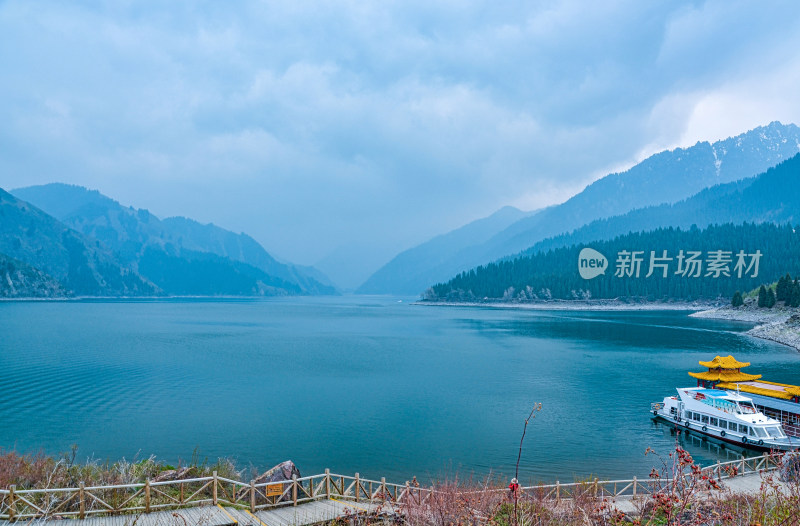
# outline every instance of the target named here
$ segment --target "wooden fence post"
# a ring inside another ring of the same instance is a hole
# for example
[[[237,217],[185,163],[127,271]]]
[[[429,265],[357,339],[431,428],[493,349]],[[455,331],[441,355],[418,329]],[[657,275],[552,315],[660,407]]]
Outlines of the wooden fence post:
[[[594,496],[596,499],[598,492],[598,480],[600,480],[596,477],[594,480],[593,484],[594,488],[593,493],[594,491]]]
[[[405,494],[406,498],[406,502],[411,497],[410,490],[410,482],[408,481],[406,481],[405,486],[406,486],[406,490]]]
[[[297,506],[298,495],[297,486],[298,482],[297,481],[297,476],[293,474],[292,477],[292,490],[293,506]]]
[[[218,478],[217,471],[213,471],[212,501],[215,506],[218,504]]]
[[[12,484],[9,488],[9,492],[8,496],[9,502],[9,520],[14,522],[16,515],[16,509],[15,490],[16,486]]]
[[[381,496],[382,500],[387,500],[386,497],[386,493],[388,493],[388,491],[386,487],[386,482],[385,477],[381,477],[381,490],[380,488]]]
[[[255,513],[255,502],[256,498],[255,489],[255,481],[251,479],[250,486],[250,509],[251,513]]]
[[[85,487],[84,482],[81,482],[79,486],[79,518],[81,519],[85,518],[85,501],[84,497]]]
[[[150,480],[148,477],[145,482],[145,513],[149,513],[151,508],[151,495]]]
[[[185,495],[184,490],[184,484],[185,483],[181,482],[180,487],[180,501],[179,499],[180,504],[184,504]]]
[[[330,479],[330,472],[329,468],[325,468],[325,484],[326,498],[330,498],[331,494],[330,487],[331,480]]]
[[[559,502],[560,500],[560,483],[557,479],[556,484],[556,501]]]
[[[359,487],[360,483],[359,478],[359,473],[355,473],[355,481],[354,488],[355,498],[356,502],[359,502]]]
[[[633,497],[636,497],[637,495],[637,478],[638,477],[634,476],[633,481]]]

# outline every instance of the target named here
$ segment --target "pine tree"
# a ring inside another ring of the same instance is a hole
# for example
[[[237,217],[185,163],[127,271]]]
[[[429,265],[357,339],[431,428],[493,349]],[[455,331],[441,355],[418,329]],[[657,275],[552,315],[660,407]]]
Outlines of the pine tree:
[[[790,300],[790,306],[794,308],[800,307],[800,283],[796,279],[792,285],[792,290]]]
[[[743,299],[740,291],[736,291],[732,299],[732,306],[735,307],[739,307],[743,305]]]
[[[787,283],[785,278],[787,277],[781,276],[777,282],[775,290],[776,300],[779,301],[785,301]]]
[[[771,308],[775,305],[776,301],[775,294],[772,288],[770,286],[767,290],[766,297],[766,306],[767,308]]]
[[[766,289],[764,285],[761,285],[758,292],[758,299],[757,304],[759,308],[763,308],[766,307],[767,299],[767,294]]]

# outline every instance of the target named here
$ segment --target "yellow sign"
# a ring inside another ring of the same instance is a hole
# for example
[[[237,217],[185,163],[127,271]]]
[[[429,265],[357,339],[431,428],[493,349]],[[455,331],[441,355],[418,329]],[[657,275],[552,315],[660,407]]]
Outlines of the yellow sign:
[[[266,487],[266,496],[268,497],[281,496],[283,492],[283,484],[268,484]]]

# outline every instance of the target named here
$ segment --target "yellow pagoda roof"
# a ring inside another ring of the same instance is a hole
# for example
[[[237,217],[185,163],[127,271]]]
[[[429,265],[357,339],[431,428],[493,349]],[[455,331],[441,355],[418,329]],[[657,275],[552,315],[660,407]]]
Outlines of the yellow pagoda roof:
[[[761,378],[761,375],[754,375],[735,371],[719,370],[717,369],[699,373],[689,372],[688,374],[693,377],[701,380],[725,382],[740,382],[757,380]]]
[[[731,355],[725,357],[717,356],[711,361],[707,362],[699,361],[699,364],[710,369],[715,369],[719,368],[724,369],[737,369],[750,366],[750,362],[739,362]]]
[[[795,397],[800,397],[800,387],[796,386],[792,386],[790,387],[786,387],[785,390],[787,393]]]

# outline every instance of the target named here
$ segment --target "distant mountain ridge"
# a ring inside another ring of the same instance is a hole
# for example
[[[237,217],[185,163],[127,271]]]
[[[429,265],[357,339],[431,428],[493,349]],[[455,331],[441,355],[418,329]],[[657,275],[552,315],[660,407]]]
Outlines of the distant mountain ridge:
[[[153,295],[161,292],[157,286],[118,262],[111,252],[98,241],[91,239],[68,227],[43,211],[0,189],[0,253],[31,266],[57,280],[68,291],[77,295],[96,296],[120,296]]]
[[[729,296],[736,290],[749,290],[763,282],[770,282],[789,271],[796,272],[800,258],[799,232],[794,229],[800,219],[800,153],[755,177],[711,187],[677,203],[644,208],[619,216],[593,222],[571,233],[544,240],[515,257],[510,257],[463,272],[446,282],[434,285],[426,294],[427,299],[457,301],[480,301],[484,299],[508,301],[646,296],[652,299],[679,299],[712,298],[719,294]],[[679,249],[698,250],[704,246],[710,250],[716,249],[759,251],[765,255],[759,274],[742,286],[729,280],[716,281],[680,280],[673,274],[653,286],[654,277],[625,282],[613,279],[611,270],[596,280],[584,280],[577,273],[578,252],[587,246],[609,256],[610,267],[614,265],[612,253],[641,249],[645,255],[651,250],[671,249],[673,256]]]
[[[123,206],[116,201],[96,191],[77,186],[54,183],[14,190],[13,194],[50,214],[58,221],[89,239],[93,239],[134,274],[143,276],[163,293],[185,295],[220,295],[336,294],[335,288],[318,280],[299,268],[276,261],[253,239],[245,234],[236,234],[211,224],[203,225],[188,218],[170,218],[163,221],[146,210]]]
[[[553,249],[584,243],[607,240],[633,232],[654,230],[658,228],[675,227],[687,229],[694,225],[700,228],[723,223],[740,224],[745,222],[754,223],[800,224],[800,153],[756,176],[729,183],[717,185],[703,190],[691,197],[672,204],[666,204],[633,210],[625,214],[594,221],[568,234],[563,234],[539,242],[517,255],[527,256]],[[504,259],[512,259],[518,256],[510,256]]]
[[[401,253],[370,277],[356,292],[365,294],[380,293],[406,294],[410,291],[419,292],[420,286],[424,287],[437,279],[440,273],[435,271],[438,265],[444,264],[467,248],[486,241],[499,232],[523,218],[537,212],[525,212],[510,206],[506,206],[489,216],[472,222],[448,233],[437,236],[422,244]]]
[[[691,147],[657,153],[624,172],[610,174],[596,181],[562,204],[550,207],[514,222],[485,241],[477,241],[443,257],[417,262],[413,267],[407,263],[407,253],[414,252],[416,248],[405,252],[371,276],[358,292],[417,294],[434,283],[443,281],[465,270],[518,253],[547,238],[569,232],[593,221],[626,213],[634,209],[674,202],[687,198],[708,187],[753,176],[800,152],[800,128],[792,124],[784,125],[777,121],[733,137],[712,143],[700,142]],[[420,276],[417,280],[409,279],[409,275]]]

